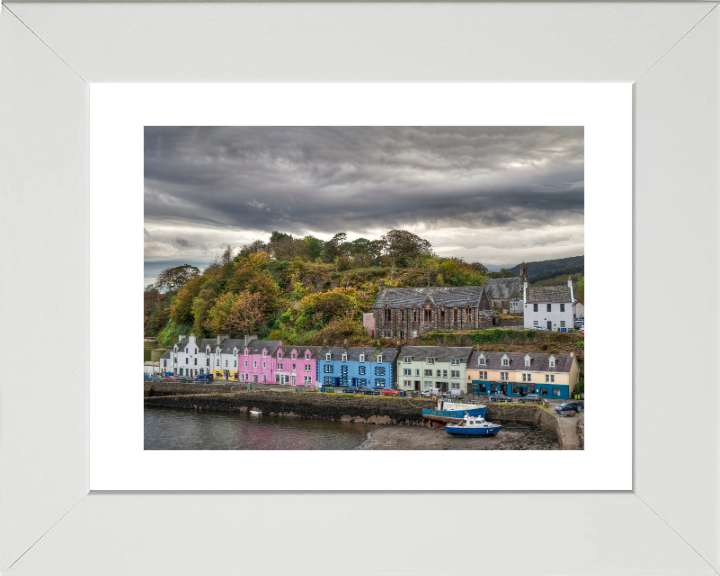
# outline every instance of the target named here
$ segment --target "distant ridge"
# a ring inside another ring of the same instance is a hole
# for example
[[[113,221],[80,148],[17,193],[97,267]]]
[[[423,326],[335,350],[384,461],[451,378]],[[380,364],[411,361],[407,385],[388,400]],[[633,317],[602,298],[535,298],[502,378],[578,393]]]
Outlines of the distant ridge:
[[[528,271],[528,277],[533,277],[552,272],[553,274],[560,273],[565,271],[575,273],[584,271],[584,256],[567,257],[569,258],[540,261],[526,263]],[[519,274],[520,263],[508,270],[517,275]]]

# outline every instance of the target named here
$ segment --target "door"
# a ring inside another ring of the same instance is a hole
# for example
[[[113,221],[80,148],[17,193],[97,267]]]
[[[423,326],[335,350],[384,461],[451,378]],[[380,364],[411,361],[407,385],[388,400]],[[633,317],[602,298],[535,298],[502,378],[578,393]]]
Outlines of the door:
[[[550,331],[552,331],[552,321],[547,321],[547,329]]]
[[[414,383],[415,387],[415,391],[420,391],[421,382],[419,381],[415,381]]]
[[[291,383],[294,387],[296,384],[296,377],[297,376],[293,375],[291,377]]]
[[[528,392],[528,390],[526,386],[519,386],[519,395],[522,397],[526,396]]]

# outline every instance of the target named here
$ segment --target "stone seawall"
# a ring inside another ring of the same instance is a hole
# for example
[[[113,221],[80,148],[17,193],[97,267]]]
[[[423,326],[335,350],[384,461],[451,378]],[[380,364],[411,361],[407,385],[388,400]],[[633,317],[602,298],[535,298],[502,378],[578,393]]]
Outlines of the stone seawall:
[[[287,417],[344,421],[372,424],[392,424],[425,425],[421,411],[426,402],[421,401],[412,401],[396,397],[380,397],[346,396],[334,394],[280,392],[271,391],[218,394],[216,389],[215,394],[204,392],[200,394],[154,395],[145,397],[145,405],[201,410],[228,412],[246,412],[250,410],[260,410],[264,415]]]
[[[187,395],[220,394],[247,391],[247,385],[209,384],[186,384],[167,382],[146,382],[144,385],[144,397]]]

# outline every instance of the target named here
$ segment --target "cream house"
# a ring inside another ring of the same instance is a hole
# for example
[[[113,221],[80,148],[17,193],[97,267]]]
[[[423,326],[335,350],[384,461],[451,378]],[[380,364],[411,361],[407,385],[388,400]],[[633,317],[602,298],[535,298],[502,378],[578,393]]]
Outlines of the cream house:
[[[398,368],[397,373],[398,389],[408,391],[419,391],[431,388],[437,388],[444,392],[450,390],[460,390],[467,394],[467,375],[466,371],[468,360],[472,352],[472,347],[413,346],[404,346],[398,355]]]

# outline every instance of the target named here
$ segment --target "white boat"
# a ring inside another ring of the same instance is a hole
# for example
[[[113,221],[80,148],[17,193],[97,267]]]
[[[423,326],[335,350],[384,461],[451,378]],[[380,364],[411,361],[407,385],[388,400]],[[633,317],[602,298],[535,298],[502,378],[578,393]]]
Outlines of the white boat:
[[[482,417],[465,416],[459,423],[450,423],[446,425],[446,431],[451,435],[468,437],[471,436],[493,436],[498,434],[502,428],[501,425],[488,422]]]
[[[261,411],[255,410],[251,410],[248,412],[252,415],[261,415],[262,413]]]

